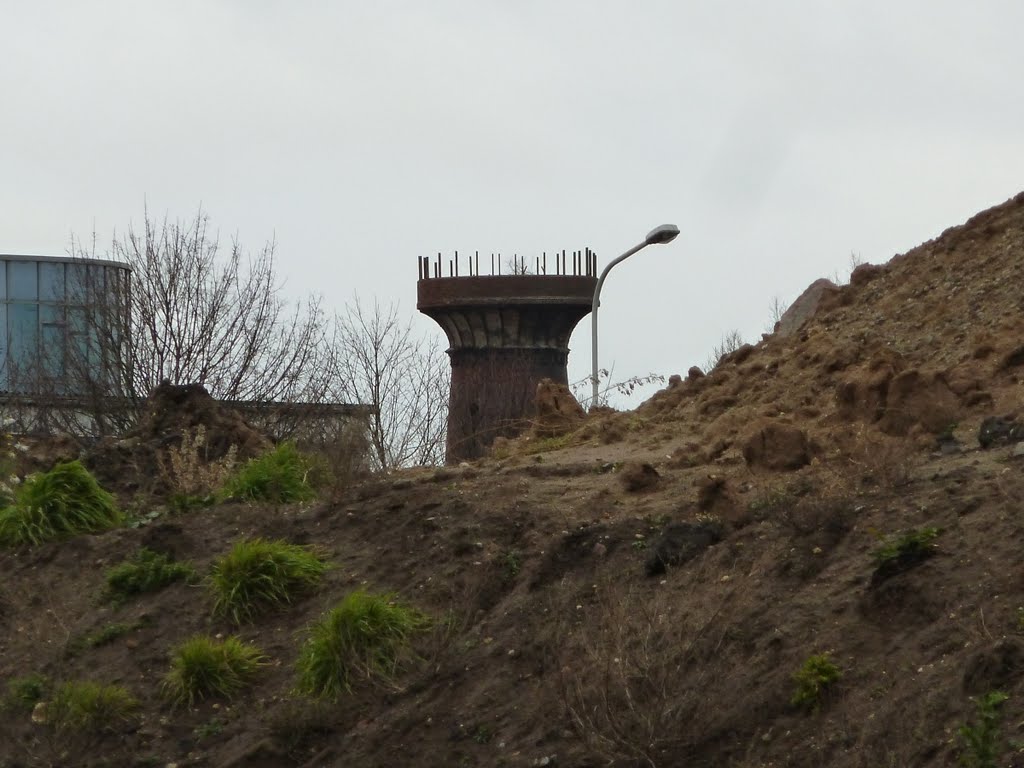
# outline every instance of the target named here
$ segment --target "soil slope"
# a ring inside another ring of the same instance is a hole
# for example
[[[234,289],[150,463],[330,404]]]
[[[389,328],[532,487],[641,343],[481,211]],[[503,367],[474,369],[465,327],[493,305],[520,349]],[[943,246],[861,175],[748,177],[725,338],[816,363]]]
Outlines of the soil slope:
[[[276,507],[233,504],[173,515],[155,499],[128,495],[123,501],[145,525],[36,547],[0,550],[0,681],[38,673],[53,682],[83,678],[125,685],[142,703],[141,719],[100,735],[59,732],[9,703],[0,723],[0,766],[662,766],[807,767],[950,766],[966,753],[959,727],[977,721],[977,698],[996,690],[1008,694],[993,741],[1000,765],[1024,765],[1014,748],[1024,720],[1024,561],[1021,548],[1024,452],[1009,426],[1024,403],[1024,193],[884,265],[859,267],[846,287],[827,287],[805,321],[733,353],[707,374],[693,369],[633,412],[592,414],[569,435],[524,438],[501,447],[501,456],[454,468],[410,470],[357,482],[316,503]],[[101,600],[105,571],[145,546],[192,562],[201,573],[243,535],[314,545],[334,564],[321,590],[285,609],[238,628],[213,616],[207,588],[179,584],[116,607]],[[433,628],[416,640],[417,659],[390,681],[365,681],[338,701],[312,702],[293,694],[295,657],[309,624],[354,588],[394,592],[433,617]],[[260,645],[270,660],[247,695],[174,709],[160,695],[171,646],[196,633],[237,634]],[[804,705],[794,704],[799,669],[825,654],[841,675]],[[133,629],[96,648],[80,641],[117,622]]]

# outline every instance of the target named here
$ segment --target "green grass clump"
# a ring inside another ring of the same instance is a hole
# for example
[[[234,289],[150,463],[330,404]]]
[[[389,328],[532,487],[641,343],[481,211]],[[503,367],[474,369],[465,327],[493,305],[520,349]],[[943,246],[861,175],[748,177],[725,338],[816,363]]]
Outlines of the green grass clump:
[[[830,654],[824,653],[808,657],[797,672],[793,676],[796,687],[791,699],[791,704],[798,707],[815,711],[819,708],[823,695],[842,675],[841,670],[832,660]]]
[[[9,680],[7,684],[7,693],[4,703],[4,709],[14,709],[24,711],[31,711],[35,705],[45,697],[49,687],[49,682],[46,677],[38,673],[33,673],[28,675]]]
[[[966,768],[996,768],[998,764],[997,760],[1005,749],[1001,731],[1003,716],[1002,705],[1010,696],[1000,691],[991,691],[977,701],[978,719],[976,724],[965,724],[958,729],[963,745],[959,763]]]
[[[167,555],[158,553],[143,547],[132,559],[123,562],[107,571],[106,576],[106,595],[109,600],[121,602],[135,595],[156,591],[178,580],[194,581],[196,577],[195,571],[190,564],[173,562]]]
[[[260,666],[265,663],[265,657],[259,649],[253,645],[245,643],[233,636],[220,640],[205,636],[195,636],[177,646],[172,652],[171,668],[162,684],[163,691],[174,703],[191,705],[196,701],[211,696],[231,697],[249,684]]]
[[[16,490],[14,504],[0,511],[0,543],[10,545],[37,544],[78,534],[104,531],[118,525],[122,519],[111,494],[103,490],[94,478],[79,461],[59,464],[48,472],[31,476]]]
[[[309,481],[310,473],[313,468],[312,462],[291,443],[282,443],[270,452],[248,461],[225,483],[219,495],[223,499],[238,499],[248,501],[264,501],[278,503],[288,503],[313,499],[315,492]]]
[[[251,539],[237,542],[228,553],[214,561],[210,582],[215,597],[214,610],[215,615],[226,615],[239,624],[270,608],[290,603],[299,595],[315,587],[329,566],[307,548],[278,540]]]
[[[132,720],[138,708],[138,703],[124,687],[115,685],[104,685],[90,681],[69,681],[59,687],[46,707],[46,719],[58,728],[71,730],[96,732],[113,729]]]
[[[371,594],[360,590],[350,594],[337,606],[326,614],[311,628],[309,637],[301,650],[297,663],[299,692],[319,697],[335,698],[344,692],[349,692],[356,677],[392,677],[397,671],[401,661],[411,655],[410,644],[412,635],[426,628],[429,622],[424,614],[397,601],[393,594]]]
[[[919,529],[912,529],[901,535],[891,538],[872,553],[876,568],[871,581],[876,584],[892,576],[910,569],[931,557],[938,551],[934,541],[941,533],[941,529],[933,527]]]

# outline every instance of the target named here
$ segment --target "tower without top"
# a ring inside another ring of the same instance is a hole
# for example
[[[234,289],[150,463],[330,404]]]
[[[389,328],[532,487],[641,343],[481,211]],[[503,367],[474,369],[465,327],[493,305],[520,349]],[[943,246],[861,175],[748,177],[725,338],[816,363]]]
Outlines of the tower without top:
[[[467,275],[459,276],[458,255],[448,263],[448,277],[442,276],[441,259],[420,258],[417,308],[440,324],[449,342],[448,353],[452,369],[446,451],[447,463],[477,458],[485,454],[496,437],[518,435],[532,415],[537,384],[545,377],[567,385],[568,340],[577,323],[590,312],[596,283],[596,255],[589,249],[568,254],[556,253],[549,273],[547,254],[535,260],[535,274],[529,274],[516,256],[511,274],[500,274],[501,265],[491,257],[492,275],[479,275],[479,256],[469,258]]]

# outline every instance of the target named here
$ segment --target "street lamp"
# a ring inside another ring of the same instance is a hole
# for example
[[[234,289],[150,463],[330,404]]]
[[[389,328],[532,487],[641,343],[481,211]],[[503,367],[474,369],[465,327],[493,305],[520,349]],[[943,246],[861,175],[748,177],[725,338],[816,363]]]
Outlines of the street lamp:
[[[594,291],[592,307],[592,378],[593,394],[591,408],[595,407],[598,403],[599,393],[598,366],[598,312],[600,292],[607,275],[614,266],[649,245],[656,244],[665,244],[676,238],[680,231],[678,226],[667,224],[658,227],[649,232],[643,242],[630,249],[609,263],[601,273]]]

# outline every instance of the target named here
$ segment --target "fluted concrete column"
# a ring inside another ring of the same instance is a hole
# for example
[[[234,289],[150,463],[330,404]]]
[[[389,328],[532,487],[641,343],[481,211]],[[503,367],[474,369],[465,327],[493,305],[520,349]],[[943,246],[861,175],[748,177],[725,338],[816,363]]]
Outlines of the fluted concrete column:
[[[418,309],[438,322],[448,337],[452,372],[446,454],[448,463],[483,456],[496,436],[515,436],[531,418],[536,387],[543,377],[567,384],[568,341],[577,323],[589,313],[597,280],[593,275],[560,275],[421,277],[418,286]]]

